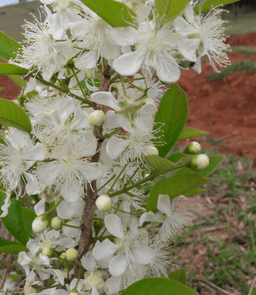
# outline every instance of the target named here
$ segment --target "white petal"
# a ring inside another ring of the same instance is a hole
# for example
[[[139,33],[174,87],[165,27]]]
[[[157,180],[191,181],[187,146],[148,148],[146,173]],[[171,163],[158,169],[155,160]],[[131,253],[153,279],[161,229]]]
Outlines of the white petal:
[[[112,38],[117,45],[122,46],[133,45],[136,41],[136,33],[137,33],[136,29],[130,26],[126,26],[128,27],[120,27],[112,28],[110,32],[110,34]]]
[[[106,289],[107,294],[115,294],[120,292],[121,288],[121,278],[120,276],[116,277],[117,276],[112,276],[111,278],[107,279],[105,286],[105,291]]]
[[[26,172],[23,172],[23,173],[25,177],[27,182],[26,187],[26,193],[29,195],[38,194],[40,191],[40,186],[37,178],[36,175],[31,174]]]
[[[92,50],[92,51],[87,52],[83,54],[79,57],[76,59],[75,64],[76,68],[80,70],[86,71],[88,69],[95,68],[97,65],[97,61],[98,59],[95,51]]]
[[[89,120],[87,115],[86,114],[82,109],[78,108],[76,108],[74,112],[74,117],[70,126],[70,128],[77,130],[84,128],[86,129],[90,128]]]
[[[10,133],[12,134],[8,134],[6,137],[11,143],[13,147],[17,150],[24,148],[29,143],[30,139],[30,137],[28,133],[27,132],[16,129],[15,129]]]
[[[198,48],[201,41],[200,39],[185,39],[187,40],[182,40],[179,44],[178,48],[181,53],[185,59],[191,61],[196,62],[197,58],[196,56],[196,52]]]
[[[81,263],[84,268],[90,272],[94,272],[94,271],[96,267],[96,262],[94,257],[93,256],[91,251],[88,251],[81,259]]]
[[[92,251],[92,253],[95,259],[98,260],[102,260],[108,258],[108,257],[113,255],[119,248],[119,246],[113,243],[108,239],[106,239],[101,242],[97,241]]]
[[[106,113],[105,118],[104,125],[106,128],[113,129],[118,127],[124,125],[125,120],[127,120],[124,116],[117,114],[113,111],[110,110]]]
[[[91,295],[99,295],[99,292],[98,292],[96,287],[93,287],[91,291]]]
[[[125,254],[120,254],[118,255],[112,259],[109,265],[109,272],[114,276],[118,276],[122,275],[125,271],[127,267],[128,263]]]
[[[121,138],[115,137],[117,136],[112,136],[108,141],[106,147],[107,155],[108,153],[109,157],[113,159],[113,160],[119,157],[125,149],[126,149],[130,142],[129,140],[125,140]]]
[[[122,225],[121,220],[117,215],[113,214],[108,214],[104,219],[105,226],[106,226],[108,231],[113,235],[120,238],[124,237],[124,231]]]
[[[74,179],[72,183],[74,184],[72,186],[67,183],[64,184],[61,188],[61,195],[63,196],[64,200],[71,203],[73,202],[77,202],[81,196],[82,194],[82,188],[83,188],[81,184],[78,179]]]
[[[43,198],[34,206],[34,210],[37,216],[42,215],[44,212],[45,214],[45,198]]]
[[[86,173],[87,173],[86,177],[88,181],[92,181],[99,178],[104,174],[105,170],[102,164],[100,163],[95,163],[91,162],[93,163],[88,163],[86,169]]]
[[[158,201],[157,206],[158,210],[159,210],[165,214],[169,216],[171,215],[173,211],[172,209],[171,202],[170,198],[168,194],[166,195],[164,195],[160,194],[158,198]]]
[[[171,55],[166,53],[161,57],[157,56],[157,61],[156,59],[155,67],[157,71],[158,78],[162,81],[167,82],[175,82],[179,79],[180,75],[180,70],[178,65],[176,61]]]
[[[29,161],[41,161],[45,159],[46,152],[45,151],[45,147],[44,145],[40,143],[35,143],[37,144],[33,147],[27,150],[23,153],[22,158]]]
[[[146,246],[142,247],[134,247],[133,251],[132,251],[134,256],[136,260],[139,264],[143,264],[144,265],[149,264],[153,261],[154,257],[154,250],[149,247]]]
[[[145,59],[146,55],[145,53],[139,50],[136,50],[136,51],[129,53],[127,53],[117,58],[113,63],[113,68],[120,74],[124,76],[128,76],[133,75],[137,73],[141,67]]]
[[[78,228],[66,227],[68,226],[63,226],[62,229],[64,235],[69,238],[74,238],[78,237],[81,231],[82,230]],[[66,223],[69,225],[80,227],[80,222],[76,221],[70,221]]]
[[[63,125],[70,116],[74,111],[76,106],[76,102],[75,101],[66,99],[66,100],[61,101],[58,106],[58,109],[60,121],[62,125]]]
[[[57,269],[49,269],[45,270],[45,271],[51,274],[56,277],[58,277],[59,281],[60,281],[61,285],[64,285],[64,273],[61,271]],[[55,295],[55,292],[54,293]]]
[[[35,118],[37,123],[41,125],[51,125],[56,127],[57,125],[58,127],[58,124],[56,120],[53,116],[50,115],[45,113],[42,113],[35,116]]]
[[[192,5],[189,3],[185,9],[184,14],[188,22],[192,24],[193,22],[194,24],[194,11]]]
[[[160,221],[158,215],[156,215],[152,212],[151,211],[144,213],[140,216],[139,225],[142,226],[144,222],[154,221],[158,222]]]
[[[35,90],[36,86],[36,79],[34,78],[30,78],[28,83],[27,84],[26,88],[24,92],[24,96],[25,95],[30,92],[34,90]]]
[[[91,96],[91,101],[92,101],[98,104],[102,104],[103,105],[108,106],[115,110],[120,111],[121,109],[119,106],[117,101],[113,95],[109,92],[100,91],[100,92],[93,93]]]
[[[146,101],[146,103],[141,109],[137,111],[137,115],[146,115],[144,116],[150,115],[154,115],[157,111],[156,105],[153,103],[149,101]]]

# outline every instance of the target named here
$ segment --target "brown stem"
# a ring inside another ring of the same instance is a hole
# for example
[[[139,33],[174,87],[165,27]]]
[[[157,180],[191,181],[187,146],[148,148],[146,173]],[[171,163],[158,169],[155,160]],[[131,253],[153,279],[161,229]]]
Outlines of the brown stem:
[[[87,253],[89,248],[92,243],[92,232],[94,216],[95,208],[96,207],[95,202],[98,196],[98,193],[96,183],[96,179],[90,183],[87,184],[87,196],[85,208],[84,213],[84,217],[81,226],[82,228],[81,235],[78,247],[78,260],[80,261],[83,255]],[[101,74],[101,79],[99,91],[108,91],[110,87],[110,79],[111,77],[108,73],[110,69],[111,69],[109,65],[106,65]],[[91,158],[91,162],[99,162],[100,156],[100,148],[103,141],[94,129],[94,135],[97,139],[97,151],[93,157]],[[99,105],[95,103],[93,108],[96,110],[101,110],[105,109],[103,105]],[[78,279],[78,272],[79,268],[77,266],[75,269],[74,277]],[[103,126],[99,127],[99,132],[102,138],[102,127]],[[84,272],[82,268],[82,276]]]

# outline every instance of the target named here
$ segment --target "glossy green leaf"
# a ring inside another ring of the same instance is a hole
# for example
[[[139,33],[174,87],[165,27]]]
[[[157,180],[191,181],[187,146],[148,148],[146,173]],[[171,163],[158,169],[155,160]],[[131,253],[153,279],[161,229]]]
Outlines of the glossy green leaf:
[[[186,273],[184,269],[180,269],[178,270],[173,272],[168,275],[169,279],[172,279],[178,281],[182,284],[186,285],[187,283],[186,277]]]
[[[184,192],[184,196],[188,197],[189,196],[195,195],[207,192],[207,191],[206,189],[196,188],[197,189],[193,189],[185,193]]]
[[[22,251],[29,251],[29,249],[25,246],[17,242],[7,240],[0,238],[0,253],[8,253],[17,254]]]
[[[26,75],[28,72],[28,70],[20,67],[16,65],[12,64],[11,64],[0,62],[0,75]]]
[[[150,211],[155,212],[157,209],[157,203],[159,194],[168,194],[170,198],[170,199],[174,199],[176,197],[180,195],[184,195],[185,193],[202,185],[208,182],[210,180],[201,176],[189,174],[185,175],[178,175],[174,174],[174,175],[167,179],[162,180],[155,184],[153,188],[151,189],[150,194],[147,201],[147,208],[146,206],[147,211]]]
[[[184,127],[178,139],[179,140],[177,141],[182,140],[195,137],[203,135],[210,133],[206,131],[202,131],[195,128],[189,127]]]
[[[134,23],[134,19],[132,18],[136,16],[136,15],[134,11],[126,6],[125,4],[116,1],[110,0],[80,0],[88,7],[104,20],[113,27],[124,27],[128,26],[132,23]]]
[[[19,76],[17,75],[8,75],[9,78],[19,86],[22,87],[20,88],[26,87],[27,84],[26,81]]]
[[[141,280],[131,285],[125,290],[120,294],[122,295],[198,295],[198,293],[186,286],[175,280],[164,278],[147,278],[142,280]]]
[[[30,132],[32,131],[31,123],[28,117],[23,109],[19,106],[13,102],[9,100],[0,98],[0,123],[4,125],[5,126],[12,126],[25,131]]]
[[[203,5],[200,5],[200,4],[194,7],[194,10],[196,14],[199,14],[199,12],[203,13],[208,11],[213,7],[215,7],[222,4],[225,5],[233,3],[240,1],[241,0],[207,0],[203,2]]]
[[[179,169],[175,174],[175,175],[190,174],[201,176],[207,176],[211,173],[221,164],[224,159],[224,156],[218,155],[214,156],[209,157],[209,166],[204,169],[200,171],[195,171],[190,169],[186,167]]]
[[[32,223],[34,220],[36,216],[35,212],[34,211],[24,207],[23,206],[22,211],[24,218],[24,222],[27,233],[32,237],[33,237],[32,224]]]
[[[161,22],[161,18],[165,18],[167,22],[168,21],[173,18],[174,18],[182,13],[186,7],[189,0],[155,0],[155,14],[161,17],[159,19]]]
[[[8,209],[8,213],[6,217],[1,217],[2,221],[6,229],[10,232],[12,236],[18,240],[21,244],[25,246],[29,239],[25,225],[23,212],[21,207],[20,200],[12,199],[11,200],[11,204],[9,208]],[[0,208],[3,204],[5,199],[5,193],[1,192],[0,193]]]
[[[151,155],[146,157],[147,164],[149,165],[151,169],[160,172],[158,171],[163,171],[171,168],[175,166],[172,162],[167,159],[159,157],[160,156],[155,155]]]
[[[187,98],[185,93],[178,84],[173,84],[170,88],[165,94],[161,100],[155,119],[155,123],[159,123],[154,126],[154,130],[155,129],[159,128],[159,124],[164,123],[164,124],[161,128],[163,132],[158,132],[155,136],[161,136],[160,138],[155,140],[155,142],[162,141],[166,143],[166,144],[159,146],[156,145],[159,151],[159,156],[165,157],[170,150],[174,145],[179,137],[183,129],[187,119],[188,111],[188,107]]]
[[[1,43],[0,50],[0,58],[1,58],[5,60],[9,60],[10,58],[14,58],[16,57],[16,53],[18,50],[18,49],[22,47],[19,43],[5,34],[1,31],[0,32],[0,45]]]
[[[186,158],[188,156],[183,153],[173,153],[175,154],[171,154],[168,158],[168,160],[169,160],[174,163],[175,163],[182,159],[182,158]]]

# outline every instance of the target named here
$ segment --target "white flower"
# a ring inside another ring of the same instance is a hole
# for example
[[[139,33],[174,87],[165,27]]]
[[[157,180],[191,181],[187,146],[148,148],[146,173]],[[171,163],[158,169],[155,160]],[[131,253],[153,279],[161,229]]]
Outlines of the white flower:
[[[135,75],[144,64],[153,68],[156,69],[158,77],[161,81],[168,82],[176,82],[180,76],[180,70],[177,62],[173,55],[173,54],[177,48],[179,38],[173,31],[171,24],[167,24],[158,29],[153,21],[146,21],[139,24],[138,30],[133,29],[133,33],[136,37],[136,43],[135,41],[136,50],[132,52],[126,53],[116,59],[113,64],[114,69],[120,74],[124,76]],[[120,39],[124,31],[118,28],[115,31],[115,38]],[[122,45],[133,45],[134,43],[133,37],[124,41]]]
[[[155,214],[152,212],[143,213],[140,218],[140,226],[145,222],[149,221],[153,221],[162,223],[161,229],[159,231],[157,235],[159,236],[161,241],[166,241],[170,239],[174,240],[179,233],[178,229],[182,229],[185,225],[186,226],[190,224],[190,217],[194,215],[191,213],[186,213],[184,214],[180,212],[175,212],[175,205],[178,201],[187,199],[185,196],[181,195],[171,200],[170,201],[169,195],[164,195],[160,194],[158,198],[157,209],[166,215]]]
[[[7,145],[0,144],[0,166],[2,167],[0,171],[0,177],[4,185],[10,190],[14,189],[18,187],[20,183],[20,178],[23,177],[27,181],[26,190],[28,194],[37,193],[38,185],[37,181],[35,176],[27,172],[26,172],[29,168],[33,166],[36,161],[41,161],[45,159],[46,152],[43,144],[39,143],[34,144],[27,132],[12,128],[10,128],[7,135],[6,134],[5,140]]]
[[[175,27],[177,32],[183,37],[180,42],[178,47],[180,52],[187,59],[196,62],[195,69],[198,73],[201,73],[201,56],[207,55],[212,66],[215,71],[218,71],[216,65],[225,66],[230,64],[229,58],[225,52],[229,49],[229,45],[225,44],[224,30],[223,23],[225,22],[221,18],[222,9],[214,8],[205,15],[200,14],[196,15],[190,2],[186,8],[184,13],[186,20],[179,15],[175,21]]]
[[[73,148],[64,145],[55,147],[50,155],[53,161],[47,163],[43,163],[37,167],[35,173],[38,177],[41,183],[47,186],[55,185],[55,192],[59,191],[60,193],[67,202],[75,202],[79,200],[79,198],[83,196],[84,192],[84,186],[86,181],[89,182],[98,178],[101,177],[104,172],[103,166],[99,163],[92,163],[88,161],[85,157],[89,157],[91,153],[88,154],[88,151],[80,145],[81,146],[74,146]]]
[[[134,219],[130,226],[130,230],[125,232],[120,218],[114,214],[109,214],[104,218],[105,225],[107,229],[112,235],[116,237],[116,244],[114,244],[106,238],[101,244],[98,240],[94,247],[92,253],[96,260],[100,260],[105,259],[112,256],[114,253],[118,251],[118,254],[113,258],[111,260],[109,264],[109,270],[111,274],[115,276],[119,276],[123,274],[128,267],[133,275],[140,274],[142,266],[151,263],[153,256],[153,251],[147,244],[147,237],[145,237],[145,233],[138,230],[138,226],[136,221]]]

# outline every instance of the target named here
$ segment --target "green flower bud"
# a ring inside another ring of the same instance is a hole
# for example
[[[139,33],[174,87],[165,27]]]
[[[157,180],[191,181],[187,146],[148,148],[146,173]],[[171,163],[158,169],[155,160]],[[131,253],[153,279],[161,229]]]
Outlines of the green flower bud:
[[[32,229],[34,233],[39,234],[43,232],[47,227],[49,224],[49,218],[46,214],[42,214],[44,215],[41,215],[35,218],[32,224]]]
[[[99,196],[96,200],[96,205],[99,210],[104,212],[109,211],[112,207],[112,202],[111,198],[107,195],[103,195]]]
[[[188,167],[196,171],[199,171],[205,169],[209,164],[209,158],[208,156],[204,154],[200,154],[200,155],[195,156],[191,158],[190,162],[188,163]]]
[[[190,143],[186,146],[186,147],[184,151],[185,154],[198,154],[201,150],[201,146],[198,142],[194,142],[194,141]]]
[[[157,155],[158,157],[159,153],[159,152],[157,148],[153,145],[148,145],[147,147],[146,145],[145,151],[149,157],[149,155]]]
[[[57,217],[54,217],[51,221],[51,228],[55,230],[57,230],[61,229],[62,225],[62,219],[60,219],[60,218],[56,216]]]
[[[71,248],[67,250],[66,253],[66,259],[69,261],[75,261],[77,259],[78,255],[78,251],[74,248]]]
[[[46,256],[51,257],[52,257],[54,252],[53,253],[53,249],[48,247],[45,247],[43,248],[41,253]]]
[[[74,288],[67,294],[70,295],[80,295],[80,293],[76,290],[78,289]]]
[[[90,125],[98,127],[102,125],[105,119],[105,115],[103,111],[101,110],[96,110],[92,112],[89,116],[89,121]]]

